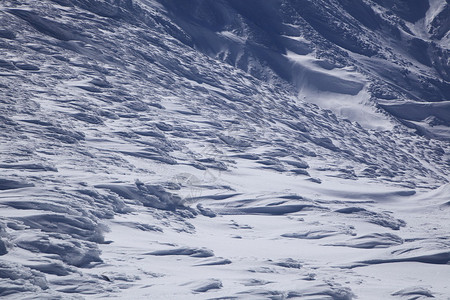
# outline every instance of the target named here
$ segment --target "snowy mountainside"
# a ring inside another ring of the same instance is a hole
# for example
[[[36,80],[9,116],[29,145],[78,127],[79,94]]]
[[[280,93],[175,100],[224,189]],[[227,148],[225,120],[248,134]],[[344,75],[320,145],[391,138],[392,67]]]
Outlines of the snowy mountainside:
[[[359,1],[328,0],[324,1],[284,1],[280,0],[258,1],[193,1],[172,0],[161,2],[167,7],[172,18],[190,37],[189,42],[201,51],[231,64],[265,80],[279,77],[295,85],[301,96],[363,125],[374,126],[373,114],[380,108],[399,118],[401,122],[425,135],[448,138],[448,120],[443,120],[433,114],[435,102],[450,100],[449,69],[449,4],[444,1]],[[425,118],[417,120],[399,115],[390,106],[391,99],[403,102],[430,102]],[[448,105],[437,108],[449,114]],[[330,97],[339,100],[330,102]]]
[[[0,172],[0,295],[12,299],[55,299],[116,297],[120,298],[185,299],[239,298],[246,299],[379,299],[430,296],[445,299],[450,293],[447,283],[450,257],[448,229],[450,147],[446,139],[429,139],[400,124],[393,116],[426,129],[422,121],[432,116],[445,137],[448,105],[442,85],[432,85],[443,78],[437,62],[410,71],[432,84],[429,100],[413,82],[391,84],[399,73],[373,75],[369,66],[376,66],[375,54],[354,51],[322,36],[302,9],[317,4],[305,1],[208,1],[182,1],[19,0],[0,3],[0,102]],[[433,1],[418,15],[390,1],[360,2],[374,11],[391,10],[391,23],[425,29],[420,38],[433,41],[445,53],[445,4]],[[386,112],[377,111],[375,90],[385,89],[397,95],[384,105]],[[330,20],[339,16],[338,6],[353,11],[346,1],[322,3]],[[397,71],[398,60],[380,59]],[[378,43],[360,36],[368,50]],[[326,109],[326,99],[332,102],[340,111]],[[293,29],[291,33],[280,35],[279,26]],[[403,56],[417,65],[410,53]]]

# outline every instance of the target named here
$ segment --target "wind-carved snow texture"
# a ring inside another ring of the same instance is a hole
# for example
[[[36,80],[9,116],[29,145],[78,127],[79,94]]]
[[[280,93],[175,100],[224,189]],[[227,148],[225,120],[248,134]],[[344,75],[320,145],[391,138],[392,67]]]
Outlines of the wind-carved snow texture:
[[[448,4],[444,1],[259,1],[53,0],[10,0],[0,3],[0,152],[0,296],[9,299],[68,299],[114,297],[125,299],[391,299],[449,298],[450,259],[449,214],[450,204],[448,122]]]
[[[191,38],[196,48],[246,71],[259,79],[269,80],[280,77],[294,84],[301,97],[368,127],[388,128],[393,123],[384,121],[379,114],[379,109],[385,110],[397,118],[402,123],[417,130],[420,134],[448,139],[448,120],[441,115],[449,115],[449,109],[437,103],[450,99],[449,72],[449,28],[448,18],[450,7],[445,1],[358,1],[336,0],[314,1],[307,0],[289,1],[280,0],[258,1],[213,1],[195,0],[188,3],[181,0],[163,1],[175,21]],[[393,100],[402,103],[409,102],[420,107],[427,106],[418,120],[401,111],[386,108]]]

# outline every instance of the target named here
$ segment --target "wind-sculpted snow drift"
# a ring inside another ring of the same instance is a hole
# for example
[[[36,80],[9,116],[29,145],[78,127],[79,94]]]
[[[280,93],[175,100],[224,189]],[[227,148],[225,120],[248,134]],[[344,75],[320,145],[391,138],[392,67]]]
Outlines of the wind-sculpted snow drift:
[[[449,251],[450,167],[449,144],[448,3],[439,0],[421,1],[382,0],[364,1],[322,0],[213,1],[149,0],[9,0],[0,2],[0,297],[15,299],[68,299],[114,297],[126,299],[390,299],[449,298]]]

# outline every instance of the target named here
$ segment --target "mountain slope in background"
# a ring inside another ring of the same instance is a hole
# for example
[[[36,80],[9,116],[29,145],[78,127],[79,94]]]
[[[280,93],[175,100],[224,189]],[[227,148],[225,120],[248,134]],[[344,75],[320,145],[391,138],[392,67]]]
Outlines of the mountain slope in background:
[[[41,298],[55,299],[115,297],[165,299],[169,298],[318,299],[378,299],[432,296],[445,299],[450,293],[447,283],[450,260],[448,226],[450,156],[448,138],[448,4],[442,1],[190,1],[123,0],[113,1],[86,0],[20,1],[1,2],[0,113],[0,295],[14,299]]]
[[[188,43],[205,53],[244,70],[261,79],[282,78],[295,86],[300,96],[364,125],[373,126],[376,107],[381,108],[398,118],[403,124],[418,129],[423,134],[447,138],[448,131],[439,125],[448,126],[448,118],[436,116],[436,110],[449,112],[450,87],[449,82],[449,4],[444,1],[373,1],[283,1],[279,0],[263,1],[193,1],[189,2],[173,0],[163,2],[172,18],[190,38]],[[392,100],[402,103],[422,103],[408,106],[408,111],[412,110],[411,117],[400,114],[391,105]],[[423,102],[444,102],[436,108],[434,103],[426,103],[425,110]],[[417,110],[423,112],[420,119],[415,118]],[[360,104],[366,104],[374,108],[361,108]]]

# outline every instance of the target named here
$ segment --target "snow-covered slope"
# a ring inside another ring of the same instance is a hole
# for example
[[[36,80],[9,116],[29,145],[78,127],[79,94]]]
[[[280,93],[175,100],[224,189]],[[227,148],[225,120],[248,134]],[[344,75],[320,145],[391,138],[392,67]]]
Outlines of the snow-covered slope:
[[[394,100],[405,102],[438,102],[450,99],[449,55],[450,5],[444,1],[373,1],[356,1],[336,0],[314,1],[309,0],[293,1],[274,0],[262,1],[195,1],[172,0],[163,2],[168,9],[170,17],[192,38],[188,41],[202,52],[236,66],[263,80],[280,77],[296,86],[299,96],[368,127],[387,126],[375,124],[380,118],[376,108],[385,109],[379,103]],[[441,125],[448,126],[448,122],[430,113],[418,123],[412,124],[408,118],[395,114],[403,124],[419,130],[422,134],[448,139],[448,132],[442,136]],[[446,107],[446,115],[450,112]]]
[[[240,1],[72,0],[39,1],[19,0],[0,3],[0,137],[0,295],[12,299],[55,299],[116,297],[126,299],[240,299],[374,299],[432,297],[449,298],[450,254],[448,230],[450,151],[448,139],[448,86],[446,12],[448,5],[435,0],[424,6],[403,1],[358,1],[353,5],[347,1]],[[429,65],[423,64],[404,43],[414,38],[430,43]],[[408,77],[400,77],[402,67],[409,69]]]

